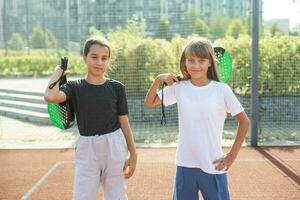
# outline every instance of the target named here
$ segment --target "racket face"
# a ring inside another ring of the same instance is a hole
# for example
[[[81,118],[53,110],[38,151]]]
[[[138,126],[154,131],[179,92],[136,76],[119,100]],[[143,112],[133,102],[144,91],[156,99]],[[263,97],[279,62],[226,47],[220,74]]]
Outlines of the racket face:
[[[65,127],[63,121],[63,114],[62,116],[60,105],[55,103],[48,103],[47,109],[48,109],[49,116],[52,123],[57,127],[63,130],[64,128],[65,130]]]
[[[214,47],[215,54],[216,56],[217,64],[217,68],[219,75],[220,81],[225,83],[229,81],[232,70],[232,64],[230,55],[224,48],[220,47]]]
[[[54,103],[48,103],[48,111],[50,118],[51,122],[57,127],[64,130],[65,129],[67,129],[73,126],[75,117],[74,116],[74,110],[72,104],[68,101],[58,104]]]

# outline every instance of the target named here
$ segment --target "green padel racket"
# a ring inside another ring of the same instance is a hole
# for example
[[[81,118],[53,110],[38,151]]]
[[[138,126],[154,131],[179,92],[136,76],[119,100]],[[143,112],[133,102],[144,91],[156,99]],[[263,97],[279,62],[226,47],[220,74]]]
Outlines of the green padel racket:
[[[57,127],[64,130],[70,128],[74,123],[74,110],[73,105],[68,99],[67,101],[60,103],[48,103],[47,108],[48,106],[48,112],[51,122]],[[49,89],[51,89],[58,83],[59,83],[59,87],[67,82],[66,76],[64,76],[64,72],[66,71],[68,63],[68,58],[64,57],[62,58],[61,59],[61,67],[63,70],[63,72],[60,78],[49,86]]]
[[[229,80],[231,75],[232,69],[232,64],[230,55],[224,48],[220,47],[214,47],[214,50],[217,62],[217,70],[219,74],[219,78],[221,82],[223,82],[227,83]]]

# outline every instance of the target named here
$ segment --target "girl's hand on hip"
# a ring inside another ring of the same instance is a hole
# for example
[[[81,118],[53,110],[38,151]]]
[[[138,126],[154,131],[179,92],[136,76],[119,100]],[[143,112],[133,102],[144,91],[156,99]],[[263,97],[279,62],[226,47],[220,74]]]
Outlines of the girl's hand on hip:
[[[132,177],[136,168],[137,160],[137,154],[130,154],[130,156],[126,161],[124,165],[123,170],[125,174],[125,178],[127,179],[131,177],[131,175]]]
[[[175,74],[167,73],[165,74],[160,74],[156,77],[159,81],[160,79],[160,82],[163,82],[168,85],[171,85],[175,82],[179,81],[176,77],[176,75]]]
[[[228,171],[228,170],[233,163],[236,158],[236,156],[232,154],[228,153],[229,154],[226,154],[221,158],[214,161],[213,164],[216,164],[215,169],[219,171]]]

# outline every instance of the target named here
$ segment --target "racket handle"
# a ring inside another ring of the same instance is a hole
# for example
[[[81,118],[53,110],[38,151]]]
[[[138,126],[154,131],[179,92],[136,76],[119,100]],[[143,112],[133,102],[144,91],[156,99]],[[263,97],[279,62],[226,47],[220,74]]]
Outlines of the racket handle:
[[[66,57],[62,57],[61,60],[61,69],[63,69],[63,74],[64,72],[65,71],[67,70],[68,61],[68,58]],[[63,84],[67,83],[67,79],[65,75],[61,75],[63,76],[61,77],[59,86],[61,86]]]
[[[60,66],[62,70],[63,68],[64,72],[66,69],[67,71],[68,59],[67,57],[62,57],[61,60],[61,66]]]
[[[222,56],[224,55],[225,49],[222,47],[221,47],[217,46],[219,47],[214,47],[214,50],[215,54],[217,57]]]
[[[182,77],[178,75],[177,77],[176,75],[176,77],[178,81],[182,81],[184,79],[180,78]],[[167,83],[165,82],[162,84],[167,85]],[[173,80],[174,82],[178,82],[174,79]]]

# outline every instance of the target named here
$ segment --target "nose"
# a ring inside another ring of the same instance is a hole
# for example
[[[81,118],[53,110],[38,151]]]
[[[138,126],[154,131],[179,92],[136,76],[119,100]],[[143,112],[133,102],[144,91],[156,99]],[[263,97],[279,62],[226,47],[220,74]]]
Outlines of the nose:
[[[103,63],[104,62],[100,59],[99,58],[96,62],[97,65],[102,65]]]
[[[196,62],[194,63],[193,63],[192,67],[195,68],[199,69],[202,68],[202,64],[198,63],[200,62]]]

